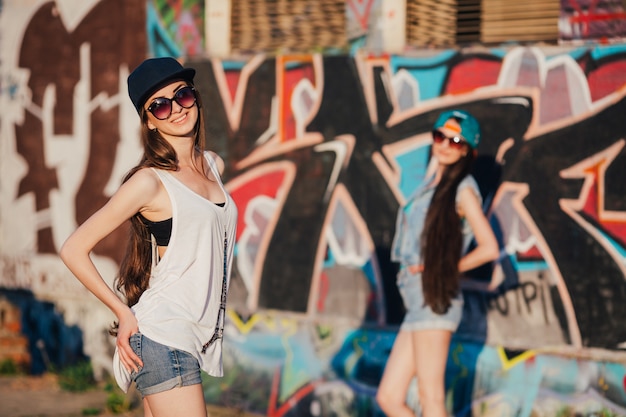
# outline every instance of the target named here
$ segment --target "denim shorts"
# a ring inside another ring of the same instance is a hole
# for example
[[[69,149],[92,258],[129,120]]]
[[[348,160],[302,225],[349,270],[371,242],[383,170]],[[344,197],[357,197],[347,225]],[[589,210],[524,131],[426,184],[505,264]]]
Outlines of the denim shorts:
[[[189,353],[160,344],[139,333],[131,335],[130,346],[143,362],[143,367],[139,368],[139,372],[131,371],[131,378],[136,384],[137,389],[143,397],[175,388],[197,384],[201,384],[201,374],[199,364],[196,358]]]
[[[435,313],[428,305],[424,305],[424,297],[422,285],[421,273],[411,274],[407,268],[403,268],[398,272],[397,282],[398,288],[403,300],[406,312],[400,330],[412,331],[430,329],[439,329],[448,330],[453,332],[457,329],[461,319],[463,307],[463,300],[461,292],[456,298],[451,301],[451,305],[446,313],[442,314]]]

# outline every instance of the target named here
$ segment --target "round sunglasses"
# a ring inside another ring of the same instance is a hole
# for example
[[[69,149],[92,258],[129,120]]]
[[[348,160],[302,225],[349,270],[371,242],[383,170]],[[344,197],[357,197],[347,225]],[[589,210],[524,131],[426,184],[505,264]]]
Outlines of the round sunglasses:
[[[438,130],[433,130],[432,132],[433,142],[439,144],[446,140],[448,141],[448,146],[454,149],[460,149],[468,143],[460,136],[448,137],[442,132]]]
[[[172,102],[174,101],[182,107],[186,109],[191,108],[196,102],[196,96],[195,89],[190,86],[186,86],[177,91],[172,98],[160,97],[153,100],[147,109],[156,118],[160,120],[165,120],[172,114]]]

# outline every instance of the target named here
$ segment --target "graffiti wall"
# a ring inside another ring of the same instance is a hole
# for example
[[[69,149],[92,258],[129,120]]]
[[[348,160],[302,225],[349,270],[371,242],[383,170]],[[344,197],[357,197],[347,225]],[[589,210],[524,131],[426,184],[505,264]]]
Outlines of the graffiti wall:
[[[559,38],[566,41],[592,41],[609,42],[614,39],[618,39],[623,40],[626,36],[626,3],[621,0],[560,0],[559,34]]]
[[[228,162],[224,178],[240,213],[225,340],[225,378],[205,380],[206,400],[271,416],[380,415],[373,396],[404,311],[395,284],[397,266],[388,259],[397,210],[424,177],[429,162],[430,130],[441,110],[462,107],[480,120],[484,134],[474,171],[489,219],[502,247],[498,261],[470,272],[464,282],[465,311],[450,352],[446,377],[449,407],[456,415],[551,416],[563,413],[626,415],[626,198],[626,88],[626,44],[572,48],[528,47],[431,51],[418,55],[373,56],[359,51],[349,55],[254,56],[219,60],[193,54],[203,39],[180,37],[197,26],[201,2],[147,2],[143,0],[1,2],[0,27],[0,132],[0,300],[2,333],[19,345],[13,359],[26,361],[33,374],[89,357],[99,379],[108,376],[114,342],[106,332],[114,317],[72,277],[57,256],[64,239],[114,193],[124,173],[140,159],[139,124],[125,87],[127,74],[146,56],[172,54],[197,69],[197,87],[204,99],[209,145]],[[93,259],[108,282],[113,283],[127,233],[123,226],[94,249]],[[188,24],[177,28],[170,14],[177,3]]]

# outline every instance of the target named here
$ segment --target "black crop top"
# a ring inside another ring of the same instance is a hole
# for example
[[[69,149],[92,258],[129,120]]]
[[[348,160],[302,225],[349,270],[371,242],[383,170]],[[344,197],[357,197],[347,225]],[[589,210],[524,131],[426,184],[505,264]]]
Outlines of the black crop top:
[[[158,246],[168,246],[171,234],[172,228],[172,217],[161,221],[152,221],[147,219],[139,212],[139,217],[146,226],[148,230],[155,238],[156,242]],[[215,203],[217,206],[224,207],[225,203]]]
[[[171,234],[172,226],[172,217],[161,221],[153,221],[146,219],[143,215],[139,214],[139,217],[143,223],[147,226],[148,230],[155,238],[156,242],[158,246],[168,246]]]

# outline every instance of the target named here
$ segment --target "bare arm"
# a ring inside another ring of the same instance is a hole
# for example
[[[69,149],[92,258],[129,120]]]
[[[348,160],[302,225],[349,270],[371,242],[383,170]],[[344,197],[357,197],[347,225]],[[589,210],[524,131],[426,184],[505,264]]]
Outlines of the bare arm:
[[[148,206],[157,194],[159,187],[158,180],[150,170],[140,170],[129,179],[100,210],[95,213],[70,235],[60,250],[61,259],[81,283],[101,301],[116,315],[119,324],[117,341],[120,357],[127,369],[137,368],[137,364],[142,365],[140,360],[130,347],[129,342],[130,335],[138,331],[136,318],[130,309],[105,282],[89,256],[95,245],[103,239],[133,215]]]
[[[478,198],[470,187],[466,187],[460,191],[459,209],[467,220],[473,232],[477,244],[474,249],[461,258],[459,265],[459,271],[462,272],[470,270],[498,258],[499,254],[499,250],[497,240],[489,223],[483,212]]]

